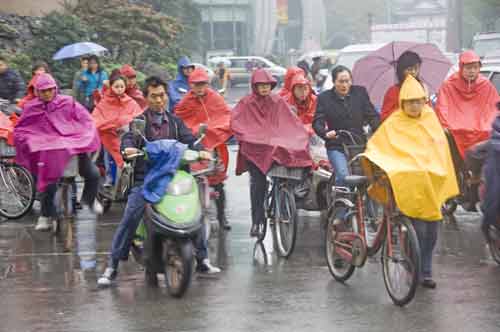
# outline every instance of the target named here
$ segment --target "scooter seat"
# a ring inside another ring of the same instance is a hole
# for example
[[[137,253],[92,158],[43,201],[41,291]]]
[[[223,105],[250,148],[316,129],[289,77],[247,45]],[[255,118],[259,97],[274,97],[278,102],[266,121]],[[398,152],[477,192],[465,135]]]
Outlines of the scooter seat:
[[[356,175],[349,175],[345,177],[344,181],[346,185],[346,186],[355,187],[365,185],[368,181],[368,177],[364,176]]]

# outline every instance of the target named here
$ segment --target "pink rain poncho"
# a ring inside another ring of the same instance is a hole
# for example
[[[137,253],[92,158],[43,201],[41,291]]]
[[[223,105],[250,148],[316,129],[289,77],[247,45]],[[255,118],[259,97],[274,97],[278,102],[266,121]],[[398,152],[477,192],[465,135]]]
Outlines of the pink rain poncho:
[[[100,145],[98,134],[93,121],[88,111],[71,97],[61,95],[57,93],[51,102],[45,102],[38,97],[26,104],[22,115],[14,130],[14,141],[16,148],[16,162],[25,167],[37,177],[37,190],[43,193],[48,185],[57,181],[63,174],[66,166],[73,155],[97,151]],[[53,78],[48,74],[41,74],[38,79],[35,86],[36,90],[44,90],[57,87]]]

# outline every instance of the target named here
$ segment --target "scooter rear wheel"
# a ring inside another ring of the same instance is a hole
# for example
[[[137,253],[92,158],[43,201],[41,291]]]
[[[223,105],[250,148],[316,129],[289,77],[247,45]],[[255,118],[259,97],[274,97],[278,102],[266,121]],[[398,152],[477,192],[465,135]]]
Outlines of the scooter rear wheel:
[[[165,242],[163,260],[164,264],[165,282],[166,286],[170,295],[178,298],[182,297],[189,287],[192,278],[193,262],[193,246],[190,240],[166,243]]]

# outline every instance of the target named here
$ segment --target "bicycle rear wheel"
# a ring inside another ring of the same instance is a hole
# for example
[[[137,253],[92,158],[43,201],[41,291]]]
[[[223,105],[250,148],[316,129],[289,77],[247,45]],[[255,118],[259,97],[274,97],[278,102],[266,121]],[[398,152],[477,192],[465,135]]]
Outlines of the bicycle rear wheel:
[[[409,303],[414,297],[418,285],[420,266],[421,262],[419,245],[416,233],[409,219],[401,215],[397,220],[392,220],[392,234],[387,234],[383,247],[382,256],[382,265],[384,281],[387,290],[393,302],[399,306],[403,306]],[[391,252],[389,252],[389,244],[391,247]]]
[[[279,208],[279,215],[274,216],[274,229],[275,245],[279,256],[287,258],[291,255],[294,249],[296,240],[297,230],[297,214],[294,195],[289,189],[283,187],[280,188],[278,193],[279,197],[279,201],[275,202],[277,210]]]
[[[22,217],[30,211],[33,205],[35,198],[35,183],[30,173],[24,168],[15,164],[2,164],[0,182],[0,215],[9,219],[17,219]]]

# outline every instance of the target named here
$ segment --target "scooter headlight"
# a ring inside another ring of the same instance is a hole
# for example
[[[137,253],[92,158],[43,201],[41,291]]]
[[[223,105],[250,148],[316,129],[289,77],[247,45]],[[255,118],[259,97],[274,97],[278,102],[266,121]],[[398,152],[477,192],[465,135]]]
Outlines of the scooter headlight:
[[[180,196],[188,194],[192,192],[194,188],[193,187],[194,183],[192,179],[190,178],[186,178],[184,179],[176,180],[175,182],[171,182],[169,185],[167,192],[168,195],[176,196]]]

